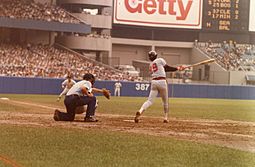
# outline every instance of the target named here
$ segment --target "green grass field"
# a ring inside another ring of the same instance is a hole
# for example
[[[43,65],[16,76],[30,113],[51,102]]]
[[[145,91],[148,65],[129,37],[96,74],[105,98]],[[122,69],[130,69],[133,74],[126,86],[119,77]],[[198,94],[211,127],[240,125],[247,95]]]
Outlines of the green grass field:
[[[143,134],[134,134],[126,132],[114,132],[101,129],[90,128],[84,129],[67,128],[55,126],[51,127],[40,127],[0,124],[0,155],[4,155],[17,162],[20,166],[29,167],[41,166],[66,167],[72,166],[76,167],[93,166],[143,166],[148,166],[157,167],[161,166],[172,167],[246,167],[251,167],[255,166],[255,154],[250,152],[227,148],[213,145],[181,140],[177,140],[173,138],[147,135]],[[196,99],[169,99],[171,107],[171,117],[187,119],[196,119],[229,120],[255,122],[255,100],[249,100]],[[140,98],[124,97],[116,98],[114,97],[109,101],[99,96],[99,104],[98,113],[113,114],[133,115],[147,98]],[[0,97],[7,97],[13,100],[29,102],[44,105],[63,108],[64,106],[62,102],[56,102],[56,96],[48,95],[12,95],[0,94]],[[3,102],[0,101],[0,115],[5,112],[44,113],[48,113],[52,111],[45,109],[36,110],[26,105],[20,106]],[[147,116],[162,116],[162,106],[160,100],[158,98],[155,103],[145,114]],[[0,166],[5,166],[5,164],[0,160]]]
[[[199,99],[169,98],[170,106],[170,114],[172,117],[183,118],[190,118],[213,119],[218,119],[216,120],[227,119],[241,121],[248,121],[255,122],[255,100],[235,100],[213,99]],[[147,98],[121,97],[112,97],[110,101],[101,96],[99,96],[99,112],[102,113],[115,114],[134,115],[135,113],[141,106],[146,99]],[[63,98],[60,103],[56,102],[56,96],[48,95],[12,95],[0,94],[0,97],[7,97],[13,100],[21,100],[23,101],[37,103],[54,107],[64,107],[63,102]],[[152,106],[145,113],[145,115],[150,116],[162,116],[163,110],[161,101],[158,97]],[[29,111],[29,106],[25,106],[16,108],[12,108],[11,106],[5,107],[4,110],[21,110],[23,111],[26,107]]]

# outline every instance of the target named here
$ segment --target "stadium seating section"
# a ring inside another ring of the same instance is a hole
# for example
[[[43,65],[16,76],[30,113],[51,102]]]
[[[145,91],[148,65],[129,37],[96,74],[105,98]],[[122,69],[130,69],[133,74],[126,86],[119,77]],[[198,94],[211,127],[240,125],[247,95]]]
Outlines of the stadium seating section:
[[[210,42],[204,43],[199,43],[197,46],[204,52],[212,58],[216,59],[217,63],[227,70],[249,71],[255,71],[255,45],[243,44],[237,44],[233,42],[228,42],[224,41],[223,43],[214,43]]]
[[[48,22],[54,21],[62,23],[68,23],[79,24],[80,22],[79,20],[72,16],[65,10],[63,8],[45,3],[45,4],[36,3],[32,0],[1,0],[0,3],[0,17],[7,17],[15,19],[32,19],[37,20],[50,21]]]
[[[85,58],[81,55],[75,54],[65,50],[46,45],[33,45],[29,44],[23,45],[14,44],[0,43],[0,75],[5,76],[31,77],[43,77],[58,78],[62,78],[68,73],[72,73],[75,79],[79,79],[87,72],[95,74],[97,80],[113,80],[134,81],[138,81],[142,78],[135,77],[131,77],[130,75],[102,65],[89,60]]]

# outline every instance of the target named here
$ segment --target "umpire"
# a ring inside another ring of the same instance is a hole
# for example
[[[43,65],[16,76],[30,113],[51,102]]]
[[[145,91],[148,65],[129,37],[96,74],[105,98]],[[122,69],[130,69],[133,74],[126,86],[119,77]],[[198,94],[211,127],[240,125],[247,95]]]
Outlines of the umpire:
[[[54,117],[53,117],[55,121],[73,121],[75,117],[75,111],[76,107],[80,106],[87,105],[87,109],[85,118],[84,119],[85,122],[97,122],[98,120],[94,117],[95,113],[96,105],[96,98],[93,94],[93,92],[102,93],[103,93],[103,89],[98,89],[93,87],[93,86],[95,82],[95,78],[93,74],[88,73],[83,76],[83,80],[76,83],[67,93],[64,102],[66,109],[67,112],[61,112],[57,109],[55,110]]]

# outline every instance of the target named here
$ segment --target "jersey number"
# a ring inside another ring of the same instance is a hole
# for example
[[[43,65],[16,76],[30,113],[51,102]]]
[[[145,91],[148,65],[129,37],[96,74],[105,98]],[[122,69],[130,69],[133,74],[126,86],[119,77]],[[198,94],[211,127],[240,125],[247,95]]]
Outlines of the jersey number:
[[[154,72],[158,71],[158,68],[156,63],[153,63],[152,66],[152,70],[151,68],[152,72]]]

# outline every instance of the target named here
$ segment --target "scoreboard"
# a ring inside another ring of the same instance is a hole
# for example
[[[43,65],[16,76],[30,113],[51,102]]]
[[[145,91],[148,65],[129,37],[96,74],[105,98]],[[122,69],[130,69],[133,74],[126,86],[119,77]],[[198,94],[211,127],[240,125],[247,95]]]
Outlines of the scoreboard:
[[[249,4],[250,0],[206,0],[204,1],[203,10],[203,14],[202,29],[207,31],[234,32],[246,32],[248,31],[249,23]]]
[[[120,24],[151,27],[168,28],[199,29],[205,32],[222,32],[245,33],[251,31],[255,32],[255,0],[177,0],[114,0],[114,5],[113,24]]]

